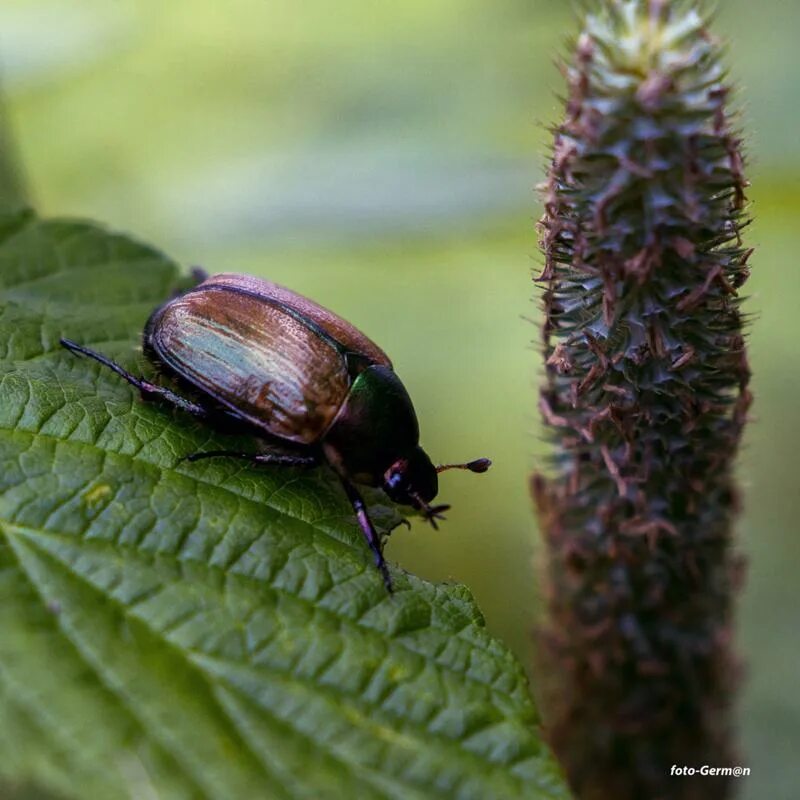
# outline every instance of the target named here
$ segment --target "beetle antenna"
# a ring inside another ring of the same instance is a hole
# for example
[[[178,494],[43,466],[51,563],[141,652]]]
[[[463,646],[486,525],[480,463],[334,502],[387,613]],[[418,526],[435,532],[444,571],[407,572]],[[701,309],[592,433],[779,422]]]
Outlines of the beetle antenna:
[[[481,458],[465,463],[438,465],[435,472],[440,473],[450,469],[458,469],[467,470],[476,473],[484,473],[490,468],[492,461],[487,458]]]

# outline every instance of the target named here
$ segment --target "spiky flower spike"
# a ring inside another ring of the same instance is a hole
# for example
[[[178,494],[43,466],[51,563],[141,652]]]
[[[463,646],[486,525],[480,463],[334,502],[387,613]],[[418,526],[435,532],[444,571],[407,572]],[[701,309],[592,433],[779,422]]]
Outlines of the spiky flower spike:
[[[740,241],[745,201],[740,144],[724,108],[728,92],[718,46],[695,3],[681,0],[602,0],[586,18],[572,65],[565,68],[569,91],[565,121],[557,127],[540,231],[545,258],[544,281],[546,380],[539,405],[555,441],[556,458],[550,476],[534,476],[533,489],[546,541],[549,612],[544,634],[550,672],[559,682],[549,709],[550,734],[579,799],[724,798],[731,787],[726,779],[671,775],[672,766],[733,766],[730,711],[736,668],[730,652],[732,600],[742,566],[732,551],[731,524],[737,506],[732,467],[749,404],[748,371],[737,290],[748,277],[748,252]]]

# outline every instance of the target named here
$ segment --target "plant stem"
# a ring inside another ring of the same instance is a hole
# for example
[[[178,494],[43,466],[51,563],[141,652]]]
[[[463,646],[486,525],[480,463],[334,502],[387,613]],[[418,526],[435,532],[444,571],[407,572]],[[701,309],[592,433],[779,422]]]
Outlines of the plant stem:
[[[23,176],[23,172],[16,156],[16,147],[9,127],[8,116],[3,96],[0,91],[0,213],[12,212],[29,205],[28,193]]]

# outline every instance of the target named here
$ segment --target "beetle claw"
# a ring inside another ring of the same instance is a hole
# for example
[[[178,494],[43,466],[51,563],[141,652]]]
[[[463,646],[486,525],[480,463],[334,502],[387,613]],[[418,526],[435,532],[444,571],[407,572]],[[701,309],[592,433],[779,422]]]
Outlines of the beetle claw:
[[[451,506],[446,504],[442,504],[435,506],[427,506],[423,508],[423,513],[426,521],[430,523],[434,530],[438,530],[437,519],[444,521],[445,519],[443,512],[449,510]]]

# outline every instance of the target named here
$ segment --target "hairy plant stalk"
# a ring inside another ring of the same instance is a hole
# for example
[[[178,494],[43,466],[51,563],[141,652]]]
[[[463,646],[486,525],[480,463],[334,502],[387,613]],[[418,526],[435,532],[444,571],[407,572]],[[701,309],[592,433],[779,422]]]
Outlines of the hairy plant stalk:
[[[718,46],[695,2],[652,0],[603,0],[588,14],[570,66],[565,120],[556,128],[542,223],[546,379],[539,405],[554,442],[554,462],[548,476],[534,475],[533,490],[545,537],[548,617],[543,630],[543,656],[555,681],[547,707],[550,737],[580,800],[727,797],[730,778],[674,776],[672,765],[729,767],[736,763],[730,716],[737,669],[731,646],[733,601],[743,567],[733,550],[731,528],[738,504],[732,469],[751,397],[738,290],[747,279],[749,250],[741,243],[745,201],[740,142],[725,107],[729,93]]]

